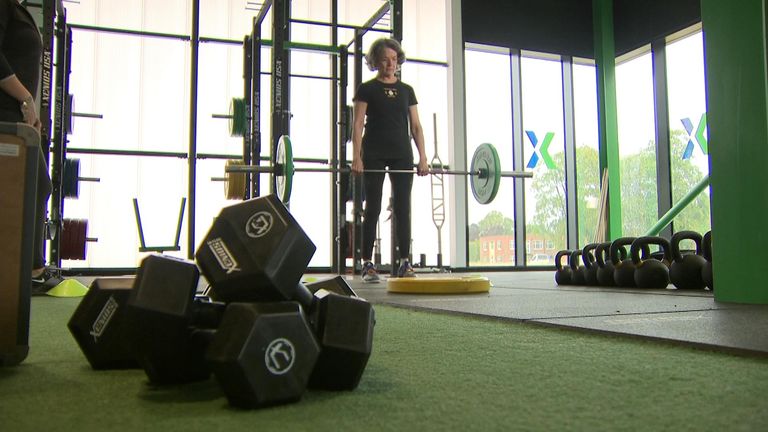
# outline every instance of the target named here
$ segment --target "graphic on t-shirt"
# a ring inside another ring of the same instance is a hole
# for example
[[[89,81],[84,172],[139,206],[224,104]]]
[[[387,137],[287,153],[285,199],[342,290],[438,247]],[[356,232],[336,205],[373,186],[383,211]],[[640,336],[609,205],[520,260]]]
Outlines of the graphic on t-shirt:
[[[389,98],[396,98],[398,94],[398,92],[396,88],[383,88],[385,95]]]

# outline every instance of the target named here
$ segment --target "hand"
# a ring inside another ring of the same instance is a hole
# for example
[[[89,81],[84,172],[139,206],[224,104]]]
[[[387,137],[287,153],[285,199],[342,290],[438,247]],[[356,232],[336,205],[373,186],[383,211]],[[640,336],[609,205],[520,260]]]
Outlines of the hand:
[[[20,103],[20,110],[22,114],[24,122],[36,128],[39,132],[41,128],[41,122],[38,117],[37,108],[33,97],[30,96]]]
[[[363,174],[364,167],[361,158],[353,158],[351,169],[352,173],[356,175],[360,175]]]
[[[430,174],[430,168],[427,162],[426,158],[420,158],[419,163],[417,169],[417,175],[421,176],[425,176],[429,174]]]

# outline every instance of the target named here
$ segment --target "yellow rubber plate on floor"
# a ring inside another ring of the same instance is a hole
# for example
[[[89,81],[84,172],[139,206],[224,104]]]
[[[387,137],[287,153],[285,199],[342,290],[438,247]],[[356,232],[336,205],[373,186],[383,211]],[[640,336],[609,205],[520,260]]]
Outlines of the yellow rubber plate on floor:
[[[394,293],[431,294],[451,294],[480,293],[489,292],[491,284],[488,278],[480,276],[450,277],[426,277],[421,275],[414,278],[390,278],[387,282],[387,291]]]

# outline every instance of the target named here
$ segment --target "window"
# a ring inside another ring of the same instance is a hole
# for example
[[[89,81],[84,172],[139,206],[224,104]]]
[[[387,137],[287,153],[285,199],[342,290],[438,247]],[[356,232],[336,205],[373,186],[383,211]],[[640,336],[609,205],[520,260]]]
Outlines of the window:
[[[704,61],[703,42],[702,31],[693,34],[669,44],[666,49],[670,132],[670,155],[673,203],[677,203],[687,193],[709,172]],[[703,192],[674,219],[674,231],[692,230],[703,234],[710,229],[710,214],[709,187]]]
[[[594,242],[600,203],[600,175],[599,171],[598,136],[597,81],[595,65],[575,62],[573,66],[574,118],[576,153],[578,227],[579,233],[578,238],[579,246]],[[548,242],[547,249],[555,249],[555,247]]]
[[[536,58],[525,55],[521,60],[521,69],[524,153],[524,158],[526,169],[534,172],[534,177],[525,182],[525,198],[526,236],[544,238],[562,245],[566,245],[565,150],[563,107],[562,66],[559,59]]]
[[[617,65],[616,72],[619,150],[620,158],[620,174],[623,236],[636,236],[641,235],[658,220],[656,160],[652,60],[651,54],[647,53]]]
[[[501,162],[502,170],[512,170],[511,90],[510,59],[508,50],[490,47],[468,47],[465,51],[465,61],[467,160],[468,165],[476,148],[483,143],[490,143],[496,148]],[[478,204],[470,195],[467,199],[469,234],[468,242],[469,254],[469,265],[495,265],[497,261],[483,261],[483,257],[472,252],[477,243],[472,234],[477,233],[479,237],[490,235],[512,235],[514,226],[514,197],[512,185],[503,181],[495,200],[487,205]],[[468,185],[468,194],[472,193]]]

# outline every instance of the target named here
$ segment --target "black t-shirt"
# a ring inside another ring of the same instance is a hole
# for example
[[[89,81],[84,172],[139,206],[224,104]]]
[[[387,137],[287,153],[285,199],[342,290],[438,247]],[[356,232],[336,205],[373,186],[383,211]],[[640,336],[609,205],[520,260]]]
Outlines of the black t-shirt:
[[[362,142],[362,156],[364,160],[377,159],[388,159],[413,158],[408,122],[409,116],[409,108],[418,103],[412,87],[400,81],[391,84],[383,83],[375,78],[360,85],[353,100],[367,103],[365,130]]]
[[[0,80],[15,74],[19,80],[34,97],[37,93],[40,74],[42,47],[42,40],[37,26],[29,12],[15,0],[0,0]],[[21,121],[22,117],[18,101],[3,91],[0,91],[0,121]]]

